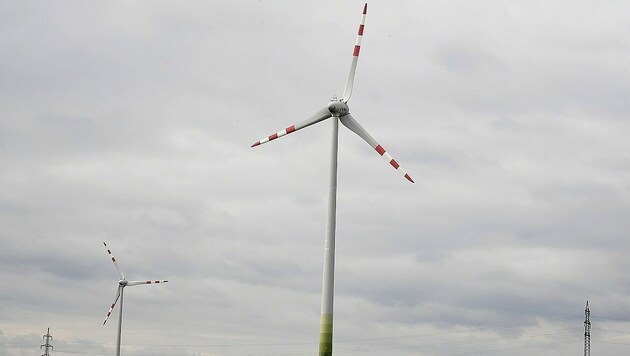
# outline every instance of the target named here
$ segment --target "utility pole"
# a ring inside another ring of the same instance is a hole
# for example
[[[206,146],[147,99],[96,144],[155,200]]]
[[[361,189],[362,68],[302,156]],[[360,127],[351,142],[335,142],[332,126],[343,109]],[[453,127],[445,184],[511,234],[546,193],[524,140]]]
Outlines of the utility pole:
[[[591,326],[590,317],[590,313],[588,301],[587,301],[585,310],[584,333],[584,356],[590,356],[590,334]]]
[[[48,328],[47,332],[48,333],[43,336],[43,340],[45,341],[45,344],[40,345],[40,349],[44,348],[44,354],[41,356],[50,356],[49,350],[54,349],[54,348],[50,343],[50,342],[53,338],[49,331],[51,330]]]

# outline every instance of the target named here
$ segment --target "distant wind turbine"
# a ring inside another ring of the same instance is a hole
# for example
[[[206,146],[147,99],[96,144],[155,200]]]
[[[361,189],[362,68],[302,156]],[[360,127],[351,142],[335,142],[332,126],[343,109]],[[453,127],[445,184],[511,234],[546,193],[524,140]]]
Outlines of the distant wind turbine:
[[[332,117],[332,125],[331,156],[329,184],[328,209],[325,239],[324,262],[320,327],[319,356],[332,356],[333,309],[334,291],[334,274],[336,207],[337,175],[338,140],[338,124],[339,120],[344,125],[363,139],[383,157],[410,182],[414,184],[414,181],[372,136],[350,115],[347,103],[351,96],[356,68],[361,46],[361,42],[364,30],[364,24],[367,12],[367,3],[363,7],[363,12],[354,49],[349,75],[346,82],[343,97],[339,100],[335,97],[324,107],[306,120],[273,134],[254,143],[251,147],[255,147]]]
[[[133,286],[147,284],[156,284],[169,282],[166,280],[162,280],[130,281],[126,280],[124,275],[111,251],[107,246],[105,242],[102,242],[107,249],[107,251],[119,274],[120,278],[115,299],[109,310],[103,324],[104,326],[118,301],[120,298],[119,315],[118,326],[116,355],[120,356],[121,336],[122,321],[123,309],[123,296],[124,288],[128,286]]]

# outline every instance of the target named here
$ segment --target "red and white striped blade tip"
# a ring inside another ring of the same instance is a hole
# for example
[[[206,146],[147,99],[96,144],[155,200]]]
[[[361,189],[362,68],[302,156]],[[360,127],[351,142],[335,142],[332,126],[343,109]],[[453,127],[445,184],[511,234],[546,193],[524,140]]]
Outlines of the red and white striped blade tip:
[[[268,142],[305,128],[318,123],[329,118],[333,115],[327,105],[318,111],[305,120],[290,126],[282,130],[260,140],[252,144],[251,147],[255,147]]]
[[[109,318],[109,317],[111,314],[115,305],[113,305],[110,308],[110,310],[107,314],[106,318],[103,323],[103,327],[105,325]]]
[[[120,287],[119,287],[115,300],[113,304],[111,304],[110,308],[103,323],[103,327],[105,325],[109,318],[120,296]]]
[[[380,144],[378,144],[375,148],[378,154],[388,161],[391,166],[402,174],[406,179],[412,183],[416,183],[415,182],[407,172],[403,169],[401,167],[396,160],[392,158]]]
[[[256,142],[251,145],[252,148],[260,145],[274,140],[278,138],[296,131],[295,125],[292,125],[281,131],[275,133],[261,140]]]
[[[118,265],[116,260],[111,251],[108,247],[104,241],[103,243],[105,247],[106,247],[107,251],[119,274],[122,280],[123,278],[124,280],[124,274]]]
[[[169,281],[167,280],[146,280],[144,281],[128,281],[127,286],[133,286],[147,284],[155,284],[166,283]]]

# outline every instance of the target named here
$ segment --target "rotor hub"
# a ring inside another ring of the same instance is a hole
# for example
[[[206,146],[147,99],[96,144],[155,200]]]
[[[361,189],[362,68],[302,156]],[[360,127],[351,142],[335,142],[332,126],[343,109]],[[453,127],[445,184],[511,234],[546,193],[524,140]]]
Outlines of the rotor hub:
[[[327,105],[328,109],[334,117],[340,117],[345,115],[349,113],[349,108],[347,104],[340,100],[335,100],[337,101],[332,101]]]
[[[123,280],[119,280],[119,285],[123,286],[123,287],[127,285],[128,283],[129,282],[125,279],[121,279]]]

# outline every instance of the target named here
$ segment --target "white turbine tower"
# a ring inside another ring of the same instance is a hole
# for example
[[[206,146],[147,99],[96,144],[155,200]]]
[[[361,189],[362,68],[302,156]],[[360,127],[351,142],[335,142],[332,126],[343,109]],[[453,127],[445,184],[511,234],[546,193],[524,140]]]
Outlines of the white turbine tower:
[[[115,306],[120,298],[119,315],[118,326],[116,355],[120,356],[121,336],[122,321],[123,309],[123,298],[124,288],[128,286],[133,286],[147,284],[156,284],[169,282],[166,280],[157,280],[135,281],[130,281],[126,280],[124,275],[111,251],[107,246],[105,242],[102,242],[107,249],[107,251],[118,272],[120,276],[120,280],[119,281],[115,299],[110,308],[103,323],[105,325]]]
[[[344,91],[343,97],[340,101],[334,98],[323,108],[306,120],[282,130],[254,143],[251,147],[255,147],[314,124],[327,119],[332,118],[331,160],[330,167],[327,224],[325,238],[324,261],[320,327],[319,356],[332,356],[333,309],[334,291],[334,274],[336,207],[337,173],[338,139],[338,124],[339,120],[344,125],[363,139],[383,157],[410,182],[414,183],[413,179],[400,166],[370,134],[350,115],[347,103],[351,96],[358,57],[360,52],[362,36],[364,31],[364,24],[367,11],[367,3],[363,7],[363,12],[353,53],[350,71]]]

